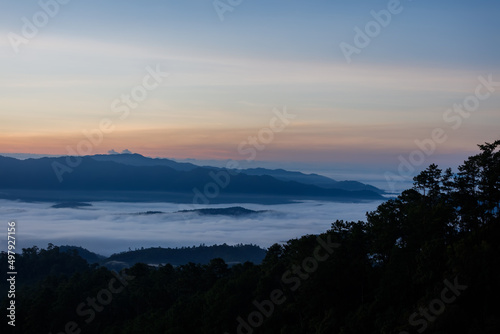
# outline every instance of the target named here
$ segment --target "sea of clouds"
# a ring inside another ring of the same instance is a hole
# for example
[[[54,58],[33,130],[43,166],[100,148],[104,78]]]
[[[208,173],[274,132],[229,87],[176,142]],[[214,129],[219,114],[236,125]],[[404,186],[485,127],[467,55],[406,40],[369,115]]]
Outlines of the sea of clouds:
[[[171,203],[145,203],[93,202],[91,207],[77,208],[51,208],[55,203],[29,203],[18,201],[0,200],[0,216],[3,222],[4,235],[7,235],[7,222],[13,221],[17,222],[16,239],[16,251],[21,252],[22,248],[34,246],[46,248],[48,243],[81,246],[97,253],[108,256],[114,253],[144,247],[178,247],[205,244],[255,244],[266,248],[275,243],[280,243],[303,235],[320,233],[329,229],[335,220],[366,220],[365,212],[374,210],[383,201],[376,201],[361,203],[345,203],[310,201],[276,205],[244,204],[229,204],[189,207]],[[267,210],[267,212],[249,216],[237,217],[202,215],[193,212],[183,213],[175,212],[183,209],[204,208],[224,208],[238,206],[253,210]],[[7,248],[7,238],[0,238],[0,250],[4,252]],[[148,211],[161,211],[165,214],[143,215],[136,214]]]

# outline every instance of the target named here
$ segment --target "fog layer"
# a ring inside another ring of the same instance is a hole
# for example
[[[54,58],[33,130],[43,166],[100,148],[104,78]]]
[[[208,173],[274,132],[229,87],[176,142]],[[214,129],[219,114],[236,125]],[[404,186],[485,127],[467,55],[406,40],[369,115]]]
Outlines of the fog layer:
[[[376,201],[361,203],[342,203],[311,201],[290,204],[272,205],[247,204],[198,206],[167,203],[140,203],[94,202],[91,207],[77,208],[52,208],[53,203],[29,203],[14,201],[0,200],[0,215],[3,221],[6,235],[8,221],[15,221],[17,226],[16,237],[16,249],[19,253],[22,248],[30,247],[34,245],[45,248],[47,244],[80,246],[103,255],[144,247],[177,247],[199,245],[251,243],[264,247],[308,234],[320,233],[330,228],[332,222],[338,219],[349,220],[365,220],[365,213],[375,209],[382,202]],[[266,212],[240,217],[201,215],[191,212],[185,214],[176,211],[197,208],[224,208],[238,206],[253,210],[266,210]],[[0,240],[0,250],[7,250],[6,238]],[[148,211],[161,211],[161,214],[140,214]]]

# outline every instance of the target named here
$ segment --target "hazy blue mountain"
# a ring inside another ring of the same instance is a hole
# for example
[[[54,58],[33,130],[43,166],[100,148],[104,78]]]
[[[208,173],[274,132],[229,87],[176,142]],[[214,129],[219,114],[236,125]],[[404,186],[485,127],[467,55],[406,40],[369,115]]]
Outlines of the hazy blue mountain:
[[[180,171],[189,171],[200,167],[190,163],[186,163],[176,162],[172,160],[164,158],[155,158],[145,157],[139,154],[132,153],[134,154],[118,154],[98,155],[88,156],[93,159],[99,161],[111,161],[132,166],[166,166],[174,169]]]
[[[366,184],[356,181],[351,181],[347,180],[345,181],[338,181],[335,186],[331,187],[334,188],[342,189],[346,190],[357,191],[366,190],[375,192],[381,194],[385,194],[386,192],[385,191],[381,189],[368,184]]]
[[[382,189],[356,181],[337,181],[327,177],[316,174],[308,174],[280,169],[252,168],[250,169],[242,169],[238,171],[243,174],[260,176],[268,175],[283,181],[294,181],[305,184],[309,184],[325,188],[333,188],[354,191],[368,190],[381,194],[385,193]],[[181,171],[189,171],[201,167],[190,163],[178,162],[169,159],[161,158],[153,158],[145,157],[139,154],[113,154],[109,155],[99,155],[89,156],[98,161],[111,161],[128,165],[137,166],[166,166]],[[206,166],[204,168],[220,168]]]
[[[59,181],[53,168],[54,164],[65,166],[67,162],[66,157],[19,160],[11,158],[0,157],[0,198],[39,200],[43,199],[64,202],[72,201],[83,202],[98,200],[112,200],[121,201],[134,200],[156,201],[156,200],[204,204],[220,202],[246,202],[250,196],[255,202],[268,203],[268,199],[279,198],[286,198],[290,200],[307,199],[319,199],[341,201],[351,201],[383,199],[380,195],[370,190],[350,191],[340,189],[319,187],[314,185],[282,180],[266,175],[249,175],[241,173],[230,176],[227,171],[214,168],[198,168],[187,171],[179,171],[167,166],[135,166],[109,161],[99,161],[91,157],[82,157],[79,165],[63,175],[63,183]]]
[[[255,168],[253,169],[245,169],[240,172],[249,175],[268,175],[280,180],[287,181],[294,181],[306,184],[310,184],[325,188],[333,188],[347,190],[351,191],[368,190],[382,194],[386,192],[378,188],[356,181],[339,181],[323,176],[316,174],[306,174],[299,172],[294,172],[281,169],[276,169],[274,170],[262,168]]]

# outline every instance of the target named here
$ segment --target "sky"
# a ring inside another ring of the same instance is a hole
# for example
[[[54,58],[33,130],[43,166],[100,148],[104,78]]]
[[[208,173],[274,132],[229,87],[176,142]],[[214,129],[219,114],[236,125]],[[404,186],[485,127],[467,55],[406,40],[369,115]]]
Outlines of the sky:
[[[293,0],[190,0],[140,1],[52,0],[30,1],[0,0],[0,152],[56,155],[105,153],[112,149],[120,152],[125,149],[148,156],[182,159],[226,159],[279,162],[286,166],[309,166],[309,170],[371,169],[403,177],[434,162],[455,166],[477,151],[477,144],[499,140],[500,112],[500,1],[484,0],[403,1]],[[468,111],[459,107],[468,103]]]

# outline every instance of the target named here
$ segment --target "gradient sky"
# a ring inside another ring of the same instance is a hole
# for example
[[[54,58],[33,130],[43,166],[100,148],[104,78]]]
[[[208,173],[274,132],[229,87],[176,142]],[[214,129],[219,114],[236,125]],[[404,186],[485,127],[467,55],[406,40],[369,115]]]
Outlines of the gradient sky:
[[[364,28],[373,18],[369,12],[387,9],[388,1],[319,0],[315,1],[276,0],[246,0],[224,14],[224,21],[220,20],[211,0],[119,1],[73,0],[59,7],[59,11],[15,52],[9,40],[10,32],[22,36],[23,16],[32,22],[41,8],[37,1],[2,0],[0,9],[0,152],[11,153],[67,154],[86,138],[81,131],[96,129],[103,118],[111,119],[115,129],[104,136],[102,142],[91,147],[94,154],[126,149],[149,156],[209,159],[246,159],[238,150],[239,145],[269,125],[274,109],[286,109],[297,117],[260,152],[256,159],[329,165],[342,164],[379,165],[394,171],[399,163],[398,156],[408,157],[417,147],[414,141],[430,138],[433,129],[442,127],[448,138],[426,162],[443,161],[451,164],[464,159],[476,150],[476,144],[500,139],[500,87],[455,129],[442,119],[445,112],[475,92],[480,75],[500,82],[500,1],[487,0],[401,1],[401,10],[348,64],[339,46],[343,42],[354,44],[355,27]],[[111,109],[112,102],[141,83],[148,67],[158,67],[171,74],[122,120]]]

